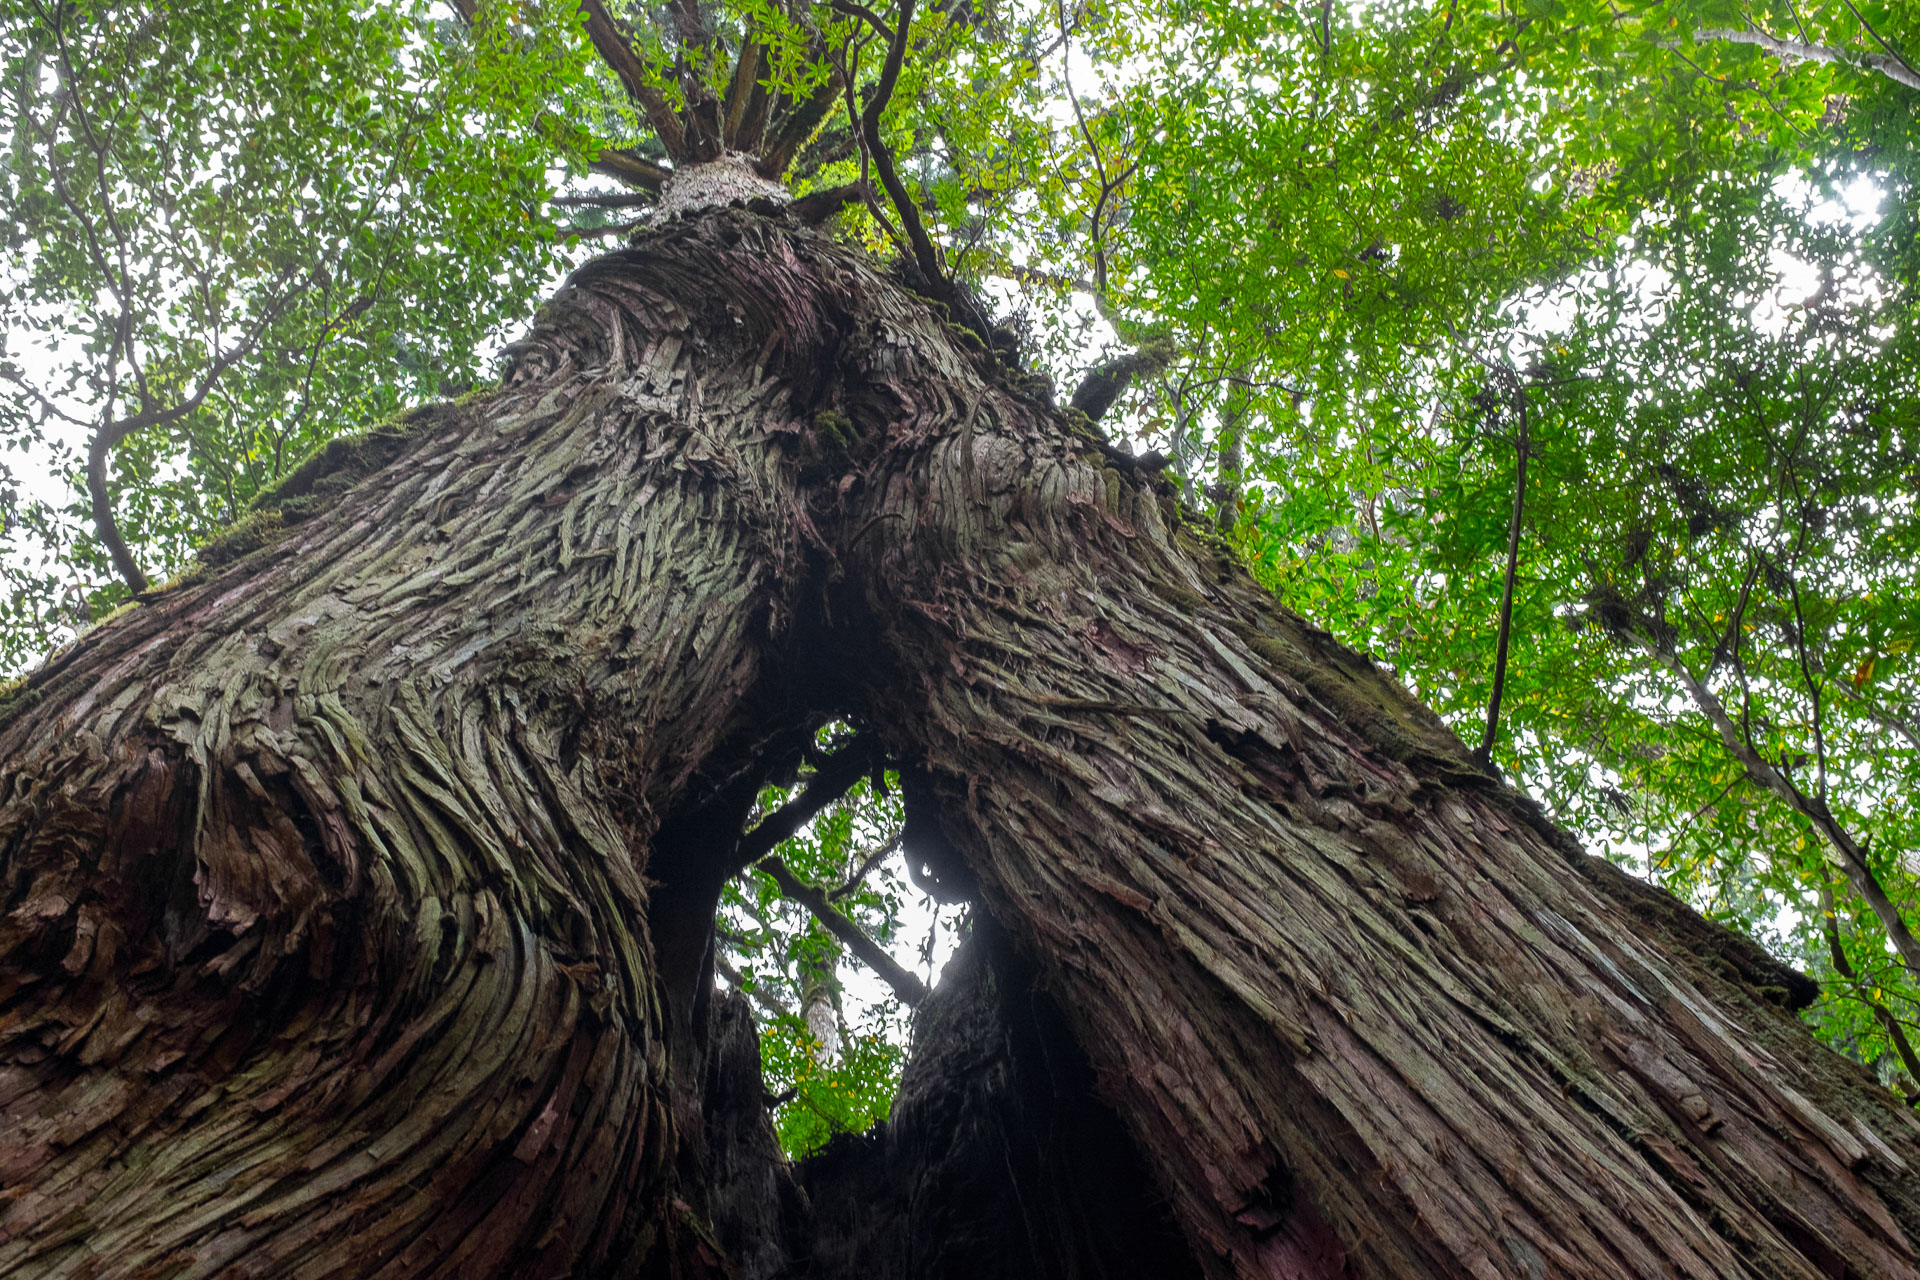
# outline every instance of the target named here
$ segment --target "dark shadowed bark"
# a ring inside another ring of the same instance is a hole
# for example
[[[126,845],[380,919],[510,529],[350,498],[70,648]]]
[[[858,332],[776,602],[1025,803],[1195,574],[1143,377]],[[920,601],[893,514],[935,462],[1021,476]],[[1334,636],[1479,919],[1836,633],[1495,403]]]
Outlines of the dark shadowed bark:
[[[86,637],[32,677],[0,731],[0,1274],[222,1276],[881,1274],[901,1240],[967,1253],[1014,1203],[1077,1213],[1071,1152],[1118,1141],[1089,1090],[1115,1113],[1150,1179],[1118,1177],[1142,1235],[1168,1212],[1197,1271],[1212,1276],[1911,1276],[1920,1127],[1859,1069],[1816,1046],[1790,1013],[1811,989],[1752,947],[1578,851],[1370,663],[1275,606],[1145,470],[1116,467],[1112,451],[880,270],[769,208],[691,217],[584,268],[542,313],[501,390],[329,449],[213,551],[203,573]],[[963,1036],[931,1021],[892,1130],[796,1174],[775,1160],[758,1113],[744,1006],[714,997],[711,917],[755,795],[829,715],[852,719],[906,763],[910,857],[947,895],[975,897],[1010,940]],[[1105,1224],[1094,1216],[1032,1275],[1102,1275]],[[1082,1137],[1012,1146],[995,1174],[977,1143],[1050,1111]]]

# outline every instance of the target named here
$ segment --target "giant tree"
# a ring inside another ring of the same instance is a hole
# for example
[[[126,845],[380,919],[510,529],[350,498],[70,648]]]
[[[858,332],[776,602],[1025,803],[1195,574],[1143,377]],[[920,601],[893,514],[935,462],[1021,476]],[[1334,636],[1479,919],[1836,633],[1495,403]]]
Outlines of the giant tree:
[[[63,649],[14,691],[0,723],[0,1269],[23,1275],[773,1274],[1650,1275],[1911,1275],[1920,1131],[1861,1069],[1816,1047],[1792,1015],[1809,985],[1750,945],[1582,852],[1371,662],[1274,604],[1147,458],[1113,446],[1086,413],[1060,408],[947,273],[880,128],[904,61],[943,15],[723,15],[681,3],[644,40],[592,2],[586,29],[655,131],[625,171],[662,191],[652,227],[575,272],[514,347],[501,386],[332,442],[263,497],[189,574]],[[888,1131],[794,1170],[771,1145],[744,1000],[715,996],[713,914],[722,884],[779,833],[750,825],[762,786],[812,760],[807,804],[888,769],[903,779],[909,855],[926,884],[981,911],[974,951],[929,1015]],[[837,109],[874,183],[789,203],[779,185],[800,145]],[[822,213],[864,193],[909,251],[892,267],[820,230]],[[837,719],[856,733],[822,757],[816,730]],[[834,40],[866,41],[869,81]]]

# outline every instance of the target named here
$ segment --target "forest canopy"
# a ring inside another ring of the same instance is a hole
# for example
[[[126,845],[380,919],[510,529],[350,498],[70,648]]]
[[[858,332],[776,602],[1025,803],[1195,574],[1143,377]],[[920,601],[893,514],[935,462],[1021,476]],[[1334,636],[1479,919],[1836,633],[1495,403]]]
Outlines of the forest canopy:
[[[782,128],[783,176],[798,198],[856,192],[834,224],[840,238],[951,285],[950,314],[1002,340],[1134,456],[1158,454],[1184,500],[1282,601],[1392,671],[1564,827],[1818,979],[1817,1033],[1920,1101],[1920,688],[1913,649],[1920,632],[1920,52],[1895,0],[1681,0],[1299,4],[959,1],[898,9],[727,0],[690,34],[684,4],[157,4],[0,0],[3,245],[0,255],[0,668],[14,674],[225,546],[312,451],[410,407],[487,385],[501,350],[563,271],[641,229],[688,152],[661,124],[708,103],[724,136]],[[899,859],[902,778],[876,763],[726,888],[722,974],[759,1000],[783,1144],[802,1151],[886,1113],[908,1033],[904,1007],[936,968],[916,871]],[[755,811],[771,821],[856,747],[834,727]],[[860,935],[892,951],[903,972],[848,997]],[[623,67],[598,56],[615,27],[651,59]],[[811,115],[766,106],[832,82]]]

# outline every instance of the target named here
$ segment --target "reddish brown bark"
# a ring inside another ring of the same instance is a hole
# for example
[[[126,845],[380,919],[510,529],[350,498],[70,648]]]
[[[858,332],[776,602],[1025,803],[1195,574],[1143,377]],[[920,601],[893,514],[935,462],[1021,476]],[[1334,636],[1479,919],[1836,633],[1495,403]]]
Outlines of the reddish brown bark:
[[[88,636],[35,675],[0,729],[0,1273],[30,1275],[701,1275],[799,1227],[752,1124],[718,1123],[708,1085],[739,1029],[711,1012],[710,916],[756,785],[827,714],[864,723],[909,765],[914,854],[953,892],[976,893],[1034,965],[1209,1275],[1912,1275],[1920,1128],[1860,1071],[1816,1046],[1787,1010],[1802,979],[1574,849],[1373,666],[1274,606],[1149,475],[1126,471],[1030,385],[866,261],[776,214],[734,210],[686,220],[587,268],[546,308],[501,391],[333,450],[218,550],[207,572]],[[758,1251],[760,1274],[802,1265],[792,1237]]]

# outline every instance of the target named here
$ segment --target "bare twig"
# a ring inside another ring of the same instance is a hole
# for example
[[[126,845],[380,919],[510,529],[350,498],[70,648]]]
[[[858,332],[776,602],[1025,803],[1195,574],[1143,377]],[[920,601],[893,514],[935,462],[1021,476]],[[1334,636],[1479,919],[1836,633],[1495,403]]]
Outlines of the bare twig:
[[[1677,680],[1690,699],[1714,727],[1727,751],[1742,765],[1750,781],[1773,794],[1809,821],[1834,851],[1850,884],[1878,917],[1907,969],[1920,975],[1920,944],[1868,865],[1866,851],[1820,798],[1805,793],[1784,769],[1765,758],[1727,712],[1723,703],[1666,645],[1656,642],[1644,620],[1638,620],[1622,634]]]

